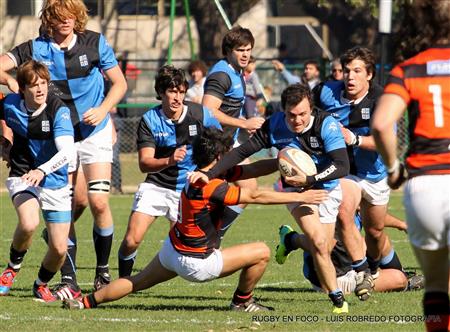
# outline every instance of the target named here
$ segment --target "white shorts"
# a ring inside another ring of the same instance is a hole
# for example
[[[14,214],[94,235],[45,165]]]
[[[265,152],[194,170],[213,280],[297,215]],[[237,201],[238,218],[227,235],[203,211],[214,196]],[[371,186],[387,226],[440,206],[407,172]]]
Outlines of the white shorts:
[[[389,201],[390,189],[387,183],[387,177],[377,182],[372,182],[358,177],[353,175],[349,175],[344,178],[354,181],[360,187],[362,194],[362,198],[372,205],[387,205]]]
[[[144,183],[146,182],[140,184],[136,193],[135,194],[132,211],[139,212],[155,217],[160,216],[164,216],[171,221],[177,221],[179,203],[180,193],[173,190],[161,187],[151,183]]]
[[[181,278],[194,282],[204,282],[218,278],[223,268],[223,260],[221,250],[216,250],[205,259],[192,257],[181,254],[174,249],[169,237],[167,237],[159,254],[159,259],[164,268],[177,273]]]
[[[413,246],[425,250],[435,250],[445,248],[450,245],[450,173],[443,175],[426,175],[414,177],[406,182],[403,199],[406,212],[408,227],[408,235]]]
[[[69,173],[74,171],[78,168],[80,164],[105,163],[112,163],[113,158],[112,141],[112,123],[110,119],[105,127],[101,130],[81,141],[75,143],[75,147],[77,151],[77,159],[70,162],[68,167]]]
[[[340,184],[328,192],[328,198],[318,206],[320,222],[323,224],[335,223],[336,221],[339,209],[342,199],[342,192]],[[289,211],[291,212],[300,205],[297,203],[291,203],[286,205]],[[291,188],[286,189],[290,190]]]
[[[352,270],[350,270],[344,275],[336,278],[337,282],[337,287],[342,290],[343,294],[352,294],[354,291],[356,287],[356,275],[357,275],[356,271]],[[314,290],[320,292],[325,292],[322,288],[317,285],[311,283]]]
[[[35,197],[39,201],[44,217],[45,221],[57,223],[66,222],[70,222],[72,209],[71,205],[70,186],[68,185],[62,188],[54,189],[29,186],[28,184],[19,177],[8,177],[6,180],[6,186],[12,199],[21,193],[29,193]]]

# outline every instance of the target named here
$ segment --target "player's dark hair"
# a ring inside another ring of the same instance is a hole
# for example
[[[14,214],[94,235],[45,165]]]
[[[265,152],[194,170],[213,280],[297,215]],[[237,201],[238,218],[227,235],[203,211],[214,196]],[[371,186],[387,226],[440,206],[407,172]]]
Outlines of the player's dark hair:
[[[310,87],[306,84],[298,83],[289,86],[283,90],[281,97],[281,103],[283,110],[287,111],[287,108],[293,107],[300,103],[305,97],[309,102],[312,109],[313,105],[313,102]]]
[[[43,63],[33,60],[29,60],[21,65],[19,67],[16,74],[16,79],[18,83],[21,93],[25,88],[28,85],[34,84],[39,78],[46,80],[48,83],[50,80],[50,76],[49,72],[47,68]]]
[[[189,86],[188,82],[187,82],[185,73],[183,69],[176,68],[170,65],[165,65],[160,68],[155,78],[155,90],[157,94],[157,99],[161,100],[161,95],[163,95],[167,89],[172,88],[177,88],[183,86],[187,90]]]
[[[436,0],[415,0],[414,2],[403,0],[400,12],[404,15],[400,20],[399,29],[394,35],[394,45],[398,45],[395,54],[395,62],[398,63],[403,61],[430,47],[440,43],[450,44],[450,1]]]
[[[344,71],[345,73],[345,68],[347,64],[348,64],[354,60],[360,60],[364,62],[367,73],[372,75],[370,82],[373,81],[376,74],[376,62],[374,54],[370,49],[363,47],[357,46],[347,50],[340,58],[341,62]]]
[[[229,55],[234,49],[238,47],[243,46],[250,44],[253,49],[255,41],[250,29],[244,28],[240,26],[236,26],[231,29],[223,38],[222,43],[222,52],[223,56]]]
[[[197,135],[193,143],[193,149],[192,158],[193,162],[198,168],[202,168],[207,166],[217,159],[222,155],[229,151],[232,146],[233,142],[233,136],[229,133],[224,132],[221,130],[214,127],[210,127],[204,129],[201,135]]]
[[[187,70],[190,75],[191,75],[193,71],[199,70],[202,72],[203,76],[206,76],[208,69],[205,63],[201,60],[193,60],[189,65]]]

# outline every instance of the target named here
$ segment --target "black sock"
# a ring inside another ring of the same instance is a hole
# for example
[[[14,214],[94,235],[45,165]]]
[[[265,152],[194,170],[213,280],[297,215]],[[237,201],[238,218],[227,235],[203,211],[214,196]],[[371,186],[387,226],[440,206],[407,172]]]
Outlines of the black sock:
[[[376,260],[371,257],[367,255],[367,261],[370,271],[372,275],[376,274],[379,266],[380,264],[380,260]]]
[[[287,234],[284,239],[284,244],[288,253],[299,248],[298,247],[296,244],[296,238],[300,235],[295,231]]]
[[[24,257],[27,252],[27,250],[20,252],[13,248],[13,246],[11,243],[10,250],[10,262],[9,266],[16,272],[18,272],[20,270],[20,266],[23,261]],[[19,266],[19,268],[14,268],[15,266]]]
[[[133,266],[136,258],[137,252],[137,251],[128,256],[123,256],[119,249],[118,257],[118,261],[119,277],[126,277],[131,275]]]
[[[40,281],[47,284],[53,277],[56,273],[57,272],[52,272],[47,269],[41,264],[38,274],[38,277]]]
[[[61,281],[64,282],[72,284],[74,286],[78,287],[77,283],[76,274],[76,259],[77,247],[76,240],[71,239],[69,246],[68,244],[67,254],[64,262],[60,270],[61,270]]]
[[[359,260],[353,261],[351,265],[353,269],[356,273],[365,271],[369,269],[369,265],[368,264],[367,259],[365,256],[363,259]]]
[[[237,288],[234,293],[232,301],[235,304],[239,304],[248,302],[252,297],[252,291],[251,291],[247,293],[241,291]]]
[[[113,237],[113,226],[108,228],[102,229],[94,225],[93,233],[93,237],[96,254],[97,262],[97,268],[107,268],[112,245]]]
[[[428,331],[447,331],[448,329],[450,309],[449,294],[442,292],[427,292],[424,294],[423,305],[424,307],[425,323]]]
[[[380,262],[380,268],[387,269],[396,269],[402,271],[403,271],[403,268],[399,258],[396,252],[394,251],[392,252],[394,253],[382,258]]]
[[[227,206],[224,210],[221,227],[219,231],[219,236],[222,240],[224,236],[227,231],[238,217],[239,217],[242,212],[242,208],[241,208],[237,206],[232,206],[234,207]]]

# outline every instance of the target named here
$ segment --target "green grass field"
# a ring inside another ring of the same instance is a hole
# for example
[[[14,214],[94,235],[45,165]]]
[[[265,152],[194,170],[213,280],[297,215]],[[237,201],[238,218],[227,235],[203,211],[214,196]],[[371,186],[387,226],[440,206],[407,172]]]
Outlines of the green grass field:
[[[309,331],[405,331],[424,330],[420,321],[422,292],[394,293],[376,293],[368,302],[360,302],[354,295],[346,296],[350,306],[350,315],[337,317],[331,314],[331,305],[326,295],[313,292],[301,274],[301,255],[299,251],[291,255],[284,266],[277,265],[273,259],[254,293],[263,303],[277,308],[273,313],[257,315],[227,311],[231,296],[236,286],[238,274],[203,284],[190,283],[178,278],[141,293],[135,294],[114,303],[103,305],[96,310],[88,310],[76,312],[63,311],[58,305],[45,305],[32,300],[31,288],[45,251],[45,244],[39,237],[42,224],[34,238],[34,242],[25,259],[23,267],[9,296],[0,298],[0,330],[33,331],[78,331],[82,330],[101,331],[141,330],[164,331],[240,331],[244,330]],[[264,241],[272,248],[276,246],[278,225],[288,223],[296,227],[284,206],[250,206],[228,233],[223,246],[246,242]],[[87,211],[78,222],[78,278],[84,292],[92,290],[95,262],[92,240],[92,222]],[[111,196],[111,204],[115,221],[115,238],[110,262],[113,277],[117,277],[117,251],[126,227],[132,195]],[[7,262],[12,235],[16,224],[15,212],[6,194],[1,194],[0,199],[0,263],[3,267]],[[136,271],[144,267],[158,250],[168,231],[168,222],[162,217],[150,229],[140,249],[135,267]],[[388,230],[404,267],[418,267],[405,234],[395,230]],[[403,218],[400,193],[394,193],[391,202],[391,212]]]

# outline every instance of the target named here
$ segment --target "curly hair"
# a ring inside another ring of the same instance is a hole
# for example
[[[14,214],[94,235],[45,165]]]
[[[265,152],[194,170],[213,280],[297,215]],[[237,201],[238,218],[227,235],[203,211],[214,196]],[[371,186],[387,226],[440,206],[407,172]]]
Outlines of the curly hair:
[[[54,36],[54,28],[56,24],[63,21],[68,18],[73,18],[75,22],[74,30],[79,33],[84,33],[88,19],[88,10],[82,0],[46,0],[41,11],[40,16],[41,22],[40,33],[52,37]]]
[[[187,91],[189,86],[185,73],[183,69],[176,68],[170,65],[165,65],[159,69],[157,74],[155,78],[155,90],[157,94],[157,99],[161,100],[161,95],[163,95],[167,89],[172,88],[184,86]]]
[[[238,47],[250,44],[253,49],[255,41],[250,29],[244,28],[240,26],[236,26],[229,31],[223,38],[222,43],[222,52],[223,56],[229,55],[232,51]]]
[[[217,159],[222,155],[229,151],[232,146],[233,142],[233,137],[230,132],[226,133],[217,128],[213,127],[209,127],[204,129],[201,135],[197,135],[193,143],[192,159],[194,164],[199,168],[203,168],[207,166]]]
[[[398,45],[395,54],[395,62],[399,63],[434,45],[441,42],[450,43],[450,1],[436,0],[416,0],[411,3],[411,1],[403,0],[402,7],[403,16],[399,25],[399,30],[394,36],[394,45]]]

